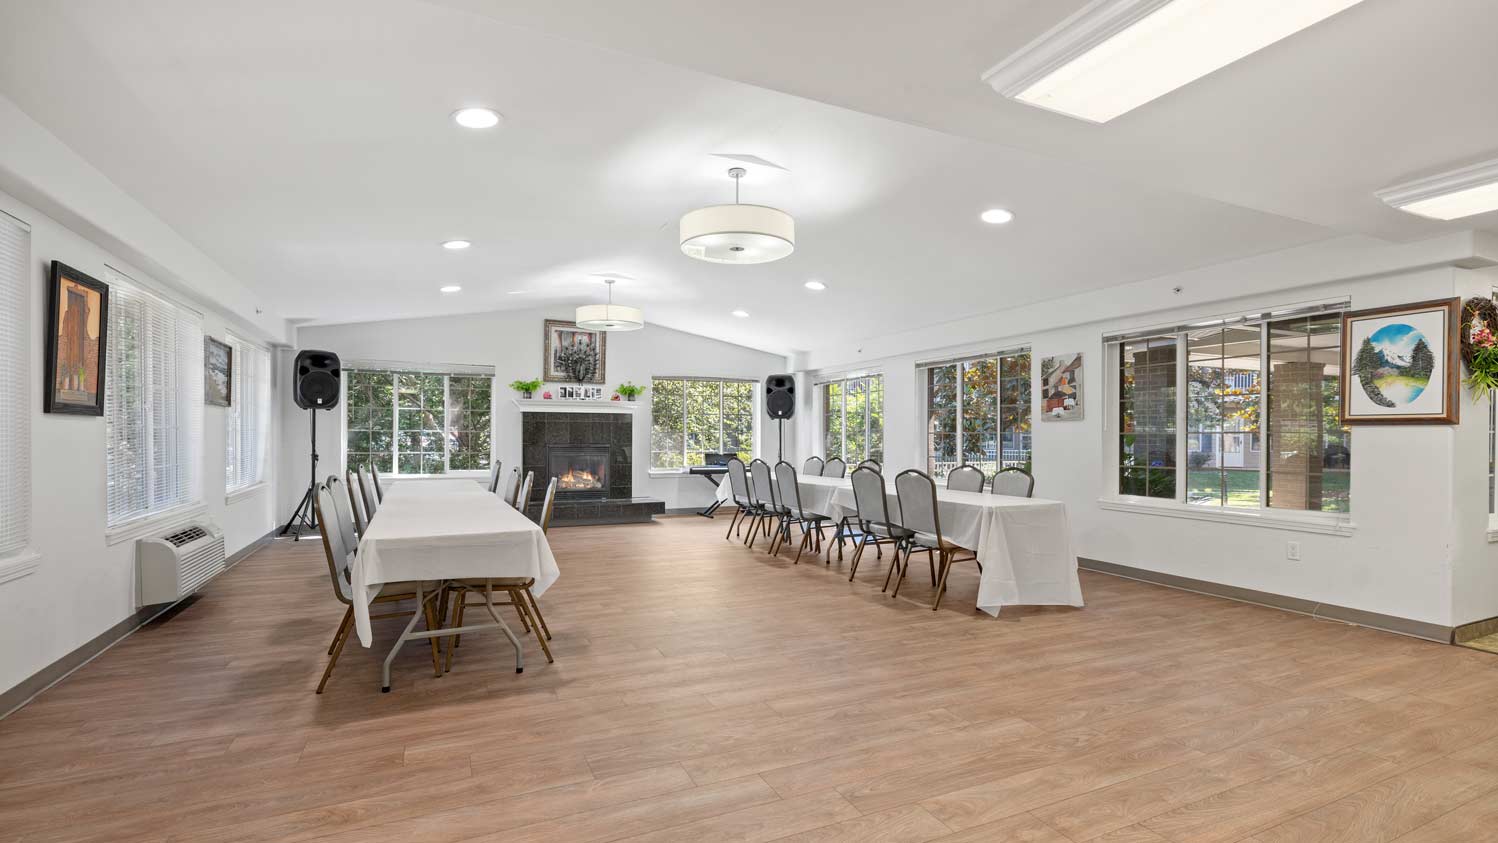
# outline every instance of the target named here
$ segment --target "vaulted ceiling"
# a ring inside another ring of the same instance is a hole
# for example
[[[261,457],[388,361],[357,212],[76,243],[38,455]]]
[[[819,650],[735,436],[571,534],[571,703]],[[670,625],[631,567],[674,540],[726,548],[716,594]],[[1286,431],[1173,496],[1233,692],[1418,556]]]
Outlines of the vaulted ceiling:
[[[1407,241],[1474,223],[1436,224],[1388,210],[1370,195],[1378,186],[1498,150],[1498,113],[1486,89],[1498,66],[1485,37],[1498,30],[1498,8],[1481,0],[1446,0],[1438,16],[1420,0],[1371,0],[1104,126],[1083,123],[1004,101],[978,80],[982,71],[1080,6],[1081,0],[793,2],[502,0],[272,0],[250,4],[217,0],[0,2],[0,91],[234,274],[300,319],[333,322],[601,301],[600,274],[622,277],[616,298],[644,307],[649,321],[784,353],[1125,283],[1350,233]],[[755,154],[787,169],[750,166],[743,199],[784,208],[797,217],[799,248],[789,259],[756,267],[717,266],[681,256],[675,222],[687,209],[730,199],[729,162],[714,153]],[[468,104],[490,105],[506,117],[494,131],[461,130],[448,115]],[[999,205],[1018,215],[1007,227],[981,224],[977,213]],[[466,252],[439,248],[450,237],[474,241]],[[802,288],[812,278],[829,285],[821,294]]]

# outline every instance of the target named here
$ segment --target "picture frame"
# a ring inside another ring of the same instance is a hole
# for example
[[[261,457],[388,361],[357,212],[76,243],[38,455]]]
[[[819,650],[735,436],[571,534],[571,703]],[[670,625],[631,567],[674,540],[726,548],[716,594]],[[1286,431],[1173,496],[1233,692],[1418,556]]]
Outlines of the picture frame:
[[[207,406],[231,407],[232,402],[233,360],[233,348],[228,344],[205,334],[204,339],[204,401]]]
[[[1456,297],[1343,313],[1342,323],[1340,420],[1342,424],[1457,424],[1460,411],[1460,345],[1461,301]]]
[[[1083,419],[1083,352],[1076,352],[1042,358],[1040,369],[1040,391],[1041,409],[1040,418],[1042,422],[1071,421]]]
[[[44,413],[103,416],[107,365],[109,285],[55,259],[48,272],[44,345],[44,375],[43,409]]]
[[[565,348],[587,343],[596,349],[597,365],[592,376],[584,379],[581,383],[602,384],[606,382],[606,348],[607,336],[605,332],[579,328],[575,322],[547,319],[544,323],[543,364],[543,379],[548,382],[571,383],[578,382],[572,375],[562,369],[557,355]]]
[[[565,400],[596,401],[603,400],[603,387],[597,386],[558,385],[558,399]]]

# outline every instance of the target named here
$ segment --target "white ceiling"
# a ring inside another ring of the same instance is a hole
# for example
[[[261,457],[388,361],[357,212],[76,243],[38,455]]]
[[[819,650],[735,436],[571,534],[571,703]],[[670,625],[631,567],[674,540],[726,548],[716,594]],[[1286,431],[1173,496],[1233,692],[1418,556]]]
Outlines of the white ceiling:
[[[603,2],[468,0],[272,0],[250,4],[225,0],[0,0],[0,91],[238,277],[278,301],[292,317],[331,322],[601,301],[599,274],[624,274],[616,299],[644,307],[649,321],[777,352],[820,347],[1207,265],[1355,231],[1406,240],[1452,228],[1384,210],[1367,193],[1405,175],[1498,145],[1498,108],[1456,105],[1498,67],[1476,29],[1493,33],[1498,12],[1479,0],[1448,0],[1440,20],[1415,0],[1367,0],[1363,6],[1105,126],[1092,126],[1008,103],[977,81],[982,70],[1080,5],[1080,0],[758,2],[750,12],[719,0]],[[757,267],[710,266],[679,255],[674,224],[683,211],[732,196],[717,152],[755,154],[790,168],[784,173],[751,167],[743,199],[782,207],[797,216],[799,248],[790,259]],[[465,104],[491,105],[507,117],[501,129],[479,133],[454,127],[448,113]],[[999,204],[1019,215],[1005,228],[978,223],[977,212]],[[445,252],[438,243],[458,236],[476,242],[468,252]],[[801,288],[812,277],[829,284],[821,295]],[[1401,41],[1379,40],[1409,18]],[[455,297],[436,292],[445,283],[464,285]]]

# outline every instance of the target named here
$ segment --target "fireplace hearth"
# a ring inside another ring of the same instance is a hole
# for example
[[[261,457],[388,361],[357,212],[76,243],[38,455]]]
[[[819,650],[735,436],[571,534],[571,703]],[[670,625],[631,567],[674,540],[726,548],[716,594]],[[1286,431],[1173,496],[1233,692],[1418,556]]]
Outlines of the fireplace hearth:
[[[609,479],[608,475],[610,450],[609,444],[595,445],[547,446],[547,475],[557,479],[557,498],[562,499],[600,499],[608,497]]]

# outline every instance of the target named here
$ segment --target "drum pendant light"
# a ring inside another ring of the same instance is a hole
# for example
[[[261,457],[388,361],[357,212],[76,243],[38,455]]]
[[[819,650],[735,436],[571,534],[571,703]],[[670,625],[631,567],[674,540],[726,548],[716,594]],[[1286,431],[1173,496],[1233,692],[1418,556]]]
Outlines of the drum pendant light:
[[[681,251],[689,257],[714,263],[735,264],[756,264],[774,261],[790,255],[795,247],[794,219],[790,214],[773,207],[739,203],[739,181],[746,173],[745,169],[736,167],[727,171],[735,185],[735,204],[707,206],[690,212],[681,218],[679,229]]]
[[[608,285],[609,295],[609,303],[600,305],[583,305],[576,308],[575,321],[578,327],[597,331],[629,331],[638,330],[644,327],[643,313],[639,308],[617,305],[612,302],[612,288],[616,280],[608,277],[604,282]]]

